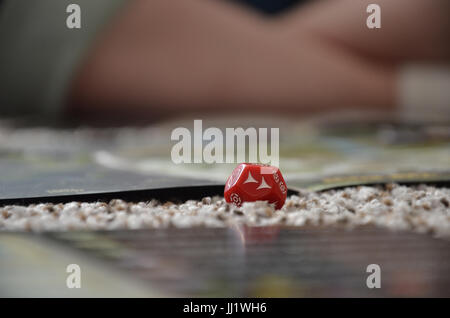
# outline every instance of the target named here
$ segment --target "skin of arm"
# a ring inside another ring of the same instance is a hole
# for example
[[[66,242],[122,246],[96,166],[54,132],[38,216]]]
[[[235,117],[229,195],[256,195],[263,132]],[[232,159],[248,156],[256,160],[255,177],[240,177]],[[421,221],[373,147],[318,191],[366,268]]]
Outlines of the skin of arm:
[[[99,38],[84,62],[72,85],[69,111],[77,116],[94,118],[104,116],[157,118],[185,113],[262,111],[303,113],[352,107],[376,107],[384,109],[392,109],[394,89],[392,68],[378,64],[300,29],[293,34],[285,29],[288,19],[281,24],[224,2],[203,0],[132,0]]]
[[[450,1],[444,0],[379,0],[375,1],[369,0],[323,0],[314,2],[307,7],[295,10],[282,17],[280,23],[285,25],[285,31],[299,37],[306,31],[316,37],[320,37],[329,42],[374,59],[383,60],[387,63],[395,63],[407,61],[445,61],[450,59],[450,21],[449,17],[450,7]],[[377,3],[381,9],[381,29],[370,29],[366,27],[366,20],[369,15],[366,11],[368,4]]]

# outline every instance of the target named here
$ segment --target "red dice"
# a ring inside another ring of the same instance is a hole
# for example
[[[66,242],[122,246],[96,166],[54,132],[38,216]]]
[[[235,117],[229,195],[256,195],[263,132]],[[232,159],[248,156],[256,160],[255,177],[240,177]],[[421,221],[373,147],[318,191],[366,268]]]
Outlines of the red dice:
[[[225,200],[240,207],[243,202],[266,201],[275,204],[275,209],[281,209],[285,202],[287,195],[287,187],[283,177],[280,171],[277,167],[261,164],[242,163],[235,168],[226,183],[224,193]]]

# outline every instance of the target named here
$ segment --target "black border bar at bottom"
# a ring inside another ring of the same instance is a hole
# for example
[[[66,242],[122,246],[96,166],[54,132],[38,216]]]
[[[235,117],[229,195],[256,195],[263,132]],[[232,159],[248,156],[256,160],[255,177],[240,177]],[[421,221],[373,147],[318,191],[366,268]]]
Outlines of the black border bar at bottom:
[[[151,317],[165,315],[176,317],[190,316],[219,317],[260,316],[278,316],[283,313],[288,313],[288,317],[315,316],[330,313],[334,315],[341,314],[348,316],[361,317],[369,314],[373,317],[382,317],[393,313],[397,310],[403,317],[407,314],[423,310],[429,314],[442,311],[448,310],[449,299],[422,299],[412,298],[408,299],[378,298],[319,298],[315,299],[309,298],[304,299],[290,298],[231,298],[227,299],[219,298],[178,298],[168,299],[164,298],[140,299],[81,299],[0,299],[0,304],[5,308],[9,305],[21,312],[29,310],[35,312],[40,309],[48,315],[54,313],[60,317],[66,312],[70,312],[71,317],[83,316],[97,312],[103,316],[107,314],[124,314],[128,317],[134,313],[141,317]]]

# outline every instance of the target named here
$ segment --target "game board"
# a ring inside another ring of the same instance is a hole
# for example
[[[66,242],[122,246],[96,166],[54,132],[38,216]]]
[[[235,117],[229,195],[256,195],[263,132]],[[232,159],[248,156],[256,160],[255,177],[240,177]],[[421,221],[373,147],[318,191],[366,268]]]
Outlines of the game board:
[[[32,234],[0,233],[0,296],[63,297],[152,297],[156,296],[219,297],[438,297],[450,297],[450,281],[448,275],[450,264],[450,253],[449,242],[433,239],[427,236],[369,228],[350,231],[319,228],[289,228],[263,227],[257,228],[238,227],[234,228],[208,229],[204,228],[155,230],[51,233],[43,235]],[[67,264],[76,263],[82,268],[82,289],[68,289],[65,284],[67,275],[65,271]],[[368,264],[378,264],[382,270],[382,289],[369,289],[366,284]]]
[[[170,137],[171,131],[176,127],[193,125],[191,120],[169,122],[144,128],[54,130],[45,128],[28,128],[16,129],[5,124],[0,126],[0,165],[1,169],[0,190],[0,201],[13,203],[15,199],[43,197],[48,198],[58,197],[65,202],[75,195],[94,195],[88,198],[95,199],[95,193],[110,193],[179,187],[222,185],[236,164],[174,164],[169,156],[172,144]],[[293,190],[301,188],[319,190],[350,185],[393,182],[410,183],[428,182],[448,185],[450,178],[450,127],[445,125],[421,124],[387,124],[383,121],[354,124],[321,120],[298,122],[286,119],[257,119],[247,120],[239,120],[239,126],[270,127],[280,127],[280,166],[289,188]],[[223,128],[236,125],[235,120],[207,119],[208,125]]]

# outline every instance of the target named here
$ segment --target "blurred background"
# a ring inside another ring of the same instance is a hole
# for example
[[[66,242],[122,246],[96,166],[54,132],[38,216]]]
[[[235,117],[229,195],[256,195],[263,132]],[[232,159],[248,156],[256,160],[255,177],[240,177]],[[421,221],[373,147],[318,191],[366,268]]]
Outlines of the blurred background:
[[[94,4],[87,0],[71,1],[42,0],[32,4],[22,0],[15,1],[3,0],[0,12],[1,69],[0,82],[1,112],[6,116],[26,118],[33,124],[70,123],[96,125],[121,125],[149,123],[175,117],[191,118],[213,114],[240,116],[281,115],[302,120],[312,115],[348,111],[383,113],[393,119],[449,121],[449,46],[448,0],[422,1],[418,0],[378,1],[378,12],[368,9],[370,1],[331,0],[313,1],[270,0],[224,1],[102,0]],[[68,10],[69,4],[78,4],[78,12]],[[380,28],[371,28],[375,20]]]

